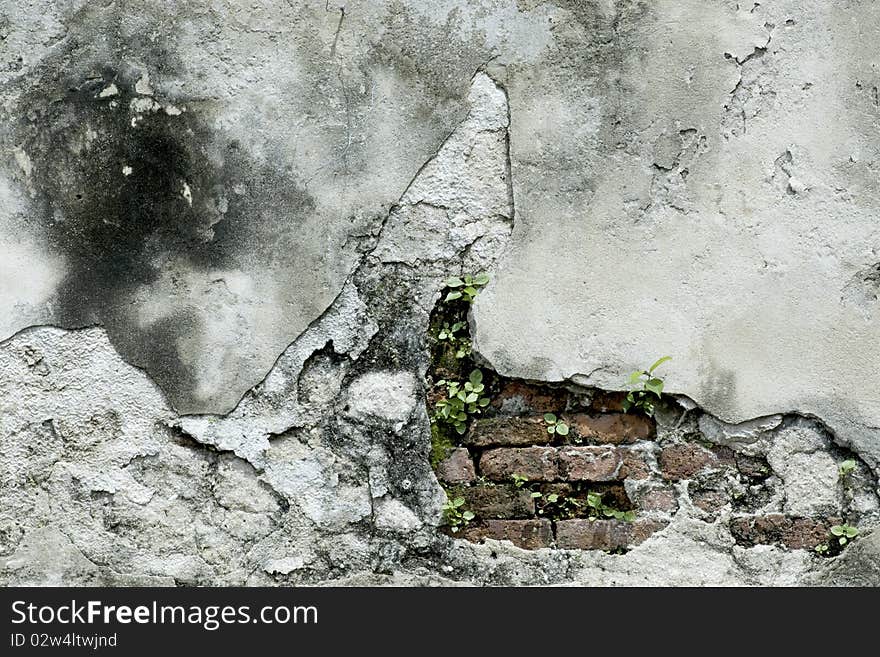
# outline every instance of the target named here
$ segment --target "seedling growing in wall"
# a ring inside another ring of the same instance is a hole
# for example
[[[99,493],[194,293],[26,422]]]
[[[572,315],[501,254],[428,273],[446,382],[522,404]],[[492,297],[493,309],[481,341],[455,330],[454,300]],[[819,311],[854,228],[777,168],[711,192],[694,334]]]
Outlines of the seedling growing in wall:
[[[649,416],[653,416],[655,399],[661,400],[664,386],[664,379],[655,374],[655,370],[667,361],[671,360],[671,356],[664,356],[651,365],[647,370],[636,371],[631,374],[628,382],[630,386],[638,386],[633,390],[629,391],[622,405],[624,412],[628,412],[634,408],[640,410]]]
[[[463,384],[457,381],[447,380],[440,380],[436,384],[446,386],[446,397],[436,403],[435,419],[440,420],[452,426],[460,436],[466,433],[468,417],[481,413],[482,409],[489,405],[490,399],[482,395],[486,386],[482,383],[483,376],[480,370],[476,369],[471,372],[468,381]]]
[[[445,298],[445,302],[461,299],[468,303],[472,302],[479,292],[490,280],[488,274],[484,273],[480,273],[475,275],[466,274],[461,277],[449,277],[446,281],[446,285],[450,290]]]
[[[519,474],[512,474],[512,478],[515,488],[521,488],[529,481],[527,477]]]
[[[591,515],[609,518],[631,522],[635,519],[635,513],[632,511],[623,511],[607,505],[603,502],[601,494],[592,492],[587,494],[587,504],[591,510]]]
[[[453,499],[448,499],[442,508],[445,522],[450,528],[453,533],[458,532],[460,528],[467,526],[476,516],[472,511],[463,509],[465,502],[464,497],[456,497]]]
[[[831,527],[830,531],[832,535],[838,538],[838,541],[841,546],[845,545],[851,540],[859,535],[859,530],[855,527],[845,524],[843,525],[836,525]]]
[[[450,345],[455,348],[455,358],[460,359],[465,358],[471,354],[471,341],[468,339],[466,330],[467,326],[467,322],[461,321],[451,324],[445,323],[438,333],[437,339]]]
[[[856,467],[856,461],[851,459],[846,460],[839,464],[838,470],[840,479],[847,479],[854,471]]]
[[[542,417],[547,425],[547,432],[552,435],[553,434],[564,436],[568,435],[569,431],[568,425],[551,413],[547,413]]]

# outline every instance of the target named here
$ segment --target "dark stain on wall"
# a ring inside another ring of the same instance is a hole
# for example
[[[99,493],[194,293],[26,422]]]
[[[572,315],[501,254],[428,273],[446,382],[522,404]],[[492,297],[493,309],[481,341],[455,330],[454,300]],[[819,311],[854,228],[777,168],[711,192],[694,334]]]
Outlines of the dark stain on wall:
[[[181,411],[200,405],[194,394],[198,376],[194,360],[181,354],[180,344],[199,335],[204,309],[171,304],[165,317],[146,326],[136,315],[136,302],[144,300],[145,287],[171,272],[267,269],[297,257],[296,225],[314,210],[314,201],[280,161],[253,157],[245,146],[217,127],[216,119],[224,108],[211,98],[163,97],[162,89],[187,77],[174,53],[147,42],[123,44],[112,38],[102,48],[88,47],[72,39],[63,54],[51,57],[29,77],[20,81],[18,104],[4,116],[3,140],[23,150],[33,163],[31,177],[17,176],[27,188],[33,204],[24,228],[40,236],[52,253],[63,258],[66,270],[52,303],[53,322],[67,329],[103,324],[115,346],[129,363],[145,368]],[[172,278],[175,289],[187,283]]]

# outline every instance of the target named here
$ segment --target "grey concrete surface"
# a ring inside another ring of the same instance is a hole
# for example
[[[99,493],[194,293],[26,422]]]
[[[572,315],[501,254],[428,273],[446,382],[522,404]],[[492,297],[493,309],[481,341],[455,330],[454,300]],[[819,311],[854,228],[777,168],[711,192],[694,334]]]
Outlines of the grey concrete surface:
[[[866,532],[878,523],[877,279],[877,42],[880,12],[871,2],[676,0],[334,0],[0,1],[0,584],[784,585],[868,581],[875,533],[830,562],[803,550],[738,546],[727,528],[730,507],[713,519],[684,502],[670,525],[625,555],[560,550],[528,552],[492,540],[481,546],[450,539],[437,530],[445,495],[429,465],[430,429],[424,400],[428,319],[447,275],[486,270],[493,280],[476,301],[471,321],[479,356],[505,376],[619,388],[628,371],[668,352],[668,390],[686,395],[660,414],[660,441],[697,437],[770,460],[778,471],[762,512],[821,513],[843,494],[833,477],[845,445],[860,459],[848,505]]]

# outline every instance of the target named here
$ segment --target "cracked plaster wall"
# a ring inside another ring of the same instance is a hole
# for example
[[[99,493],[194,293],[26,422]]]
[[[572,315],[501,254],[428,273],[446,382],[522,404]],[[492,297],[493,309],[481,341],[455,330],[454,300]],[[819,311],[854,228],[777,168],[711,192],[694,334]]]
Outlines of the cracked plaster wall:
[[[722,420],[681,399],[700,434],[710,441],[763,450],[782,478],[781,511],[814,512],[834,494],[828,442],[759,417],[795,411],[817,416],[876,469],[879,455],[863,368],[871,367],[874,263],[872,259],[873,56],[865,44],[880,21],[872,4],[582,1],[292,2],[185,1],[162,3],[0,1],[3,163],[0,172],[0,331],[0,580],[5,584],[284,584],[288,583],[523,584],[785,584],[865,581],[876,534],[828,565],[803,550],[737,546],[723,521],[707,522],[685,504],[668,527],[625,555],[560,550],[525,552],[494,540],[480,546],[450,539],[437,530],[444,495],[428,462],[430,430],[423,398],[428,318],[445,275],[486,269],[494,275],[471,317],[479,354],[503,375],[617,387],[621,372],[663,351],[675,355],[669,383]],[[869,527],[877,522],[876,478],[869,477],[858,511]],[[676,441],[682,423],[670,420],[657,433]],[[151,175],[128,189],[139,167]]]

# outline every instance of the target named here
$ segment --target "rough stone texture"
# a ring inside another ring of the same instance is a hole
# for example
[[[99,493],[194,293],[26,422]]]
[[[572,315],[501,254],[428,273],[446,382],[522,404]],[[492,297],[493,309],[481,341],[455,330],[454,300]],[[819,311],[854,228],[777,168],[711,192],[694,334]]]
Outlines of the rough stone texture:
[[[874,587],[880,586],[880,532],[874,531],[848,548],[843,555],[832,561],[818,572],[810,576],[807,583],[829,586],[851,586]]]
[[[781,2],[741,5],[720,0],[586,2],[189,0],[109,2],[0,0],[0,584],[233,585],[536,585],[715,585],[876,584],[880,406],[875,391],[877,354],[876,81],[872,67],[880,9],[869,3]],[[558,389],[589,383],[618,389],[627,372],[669,352],[667,390],[687,394],[659,411],[656,444],[618,448],[630,499],[659,483],[658,450],[699,439],[737,450],[736,465],[719,474],[739,502],[732,519],[804,513],[803,524],[780,529],[774,545],[737,543],[726,509],[710,517],[677,482],[674,497],[631,528],[640,543],[624,555],[549,549],[553,534],[547,520],[489,520],[475,528],[485,545],[449,538],[439,526],[445,496],[430,466],[430,425],[422,400],[428,319],[446,275],[486,270],[493,276],[469,317],[477,355],[503,374],[564,385],[528,398],[509,388],[494,411],[619,413],[621,396],[578,388],[585,403],[559,407]],[[839,557],[825,561],[806,550],[835,510],[864,531]],[[846,457],[858,460],[848,484],[838,480],[835,467]],[[772,473],[758,478],[743,457],[767,460]]]
[[[558,14],[540,66],[524,63],[508,67],[504,82],[511,97],[511,158],[517,221],[512,244],[487,292],[475,303],[475,349],[504,375],[550,381],[568,380],[618,389],[626,374],[667,353],[676,359],[666,366],[668,391],[684,393],[725,423],[792,411],[821,417],[839,437],[880,467],[880,398],[875,393],[880,352],[876,215],[880,186],[872,171],[879,153],[874,52],[880,33],[880,7],[875,3],[779,2],[737,3],[720,0],[658,0],[654,2],[572,3]],[[819,65],[816,53],[828,54]]]

